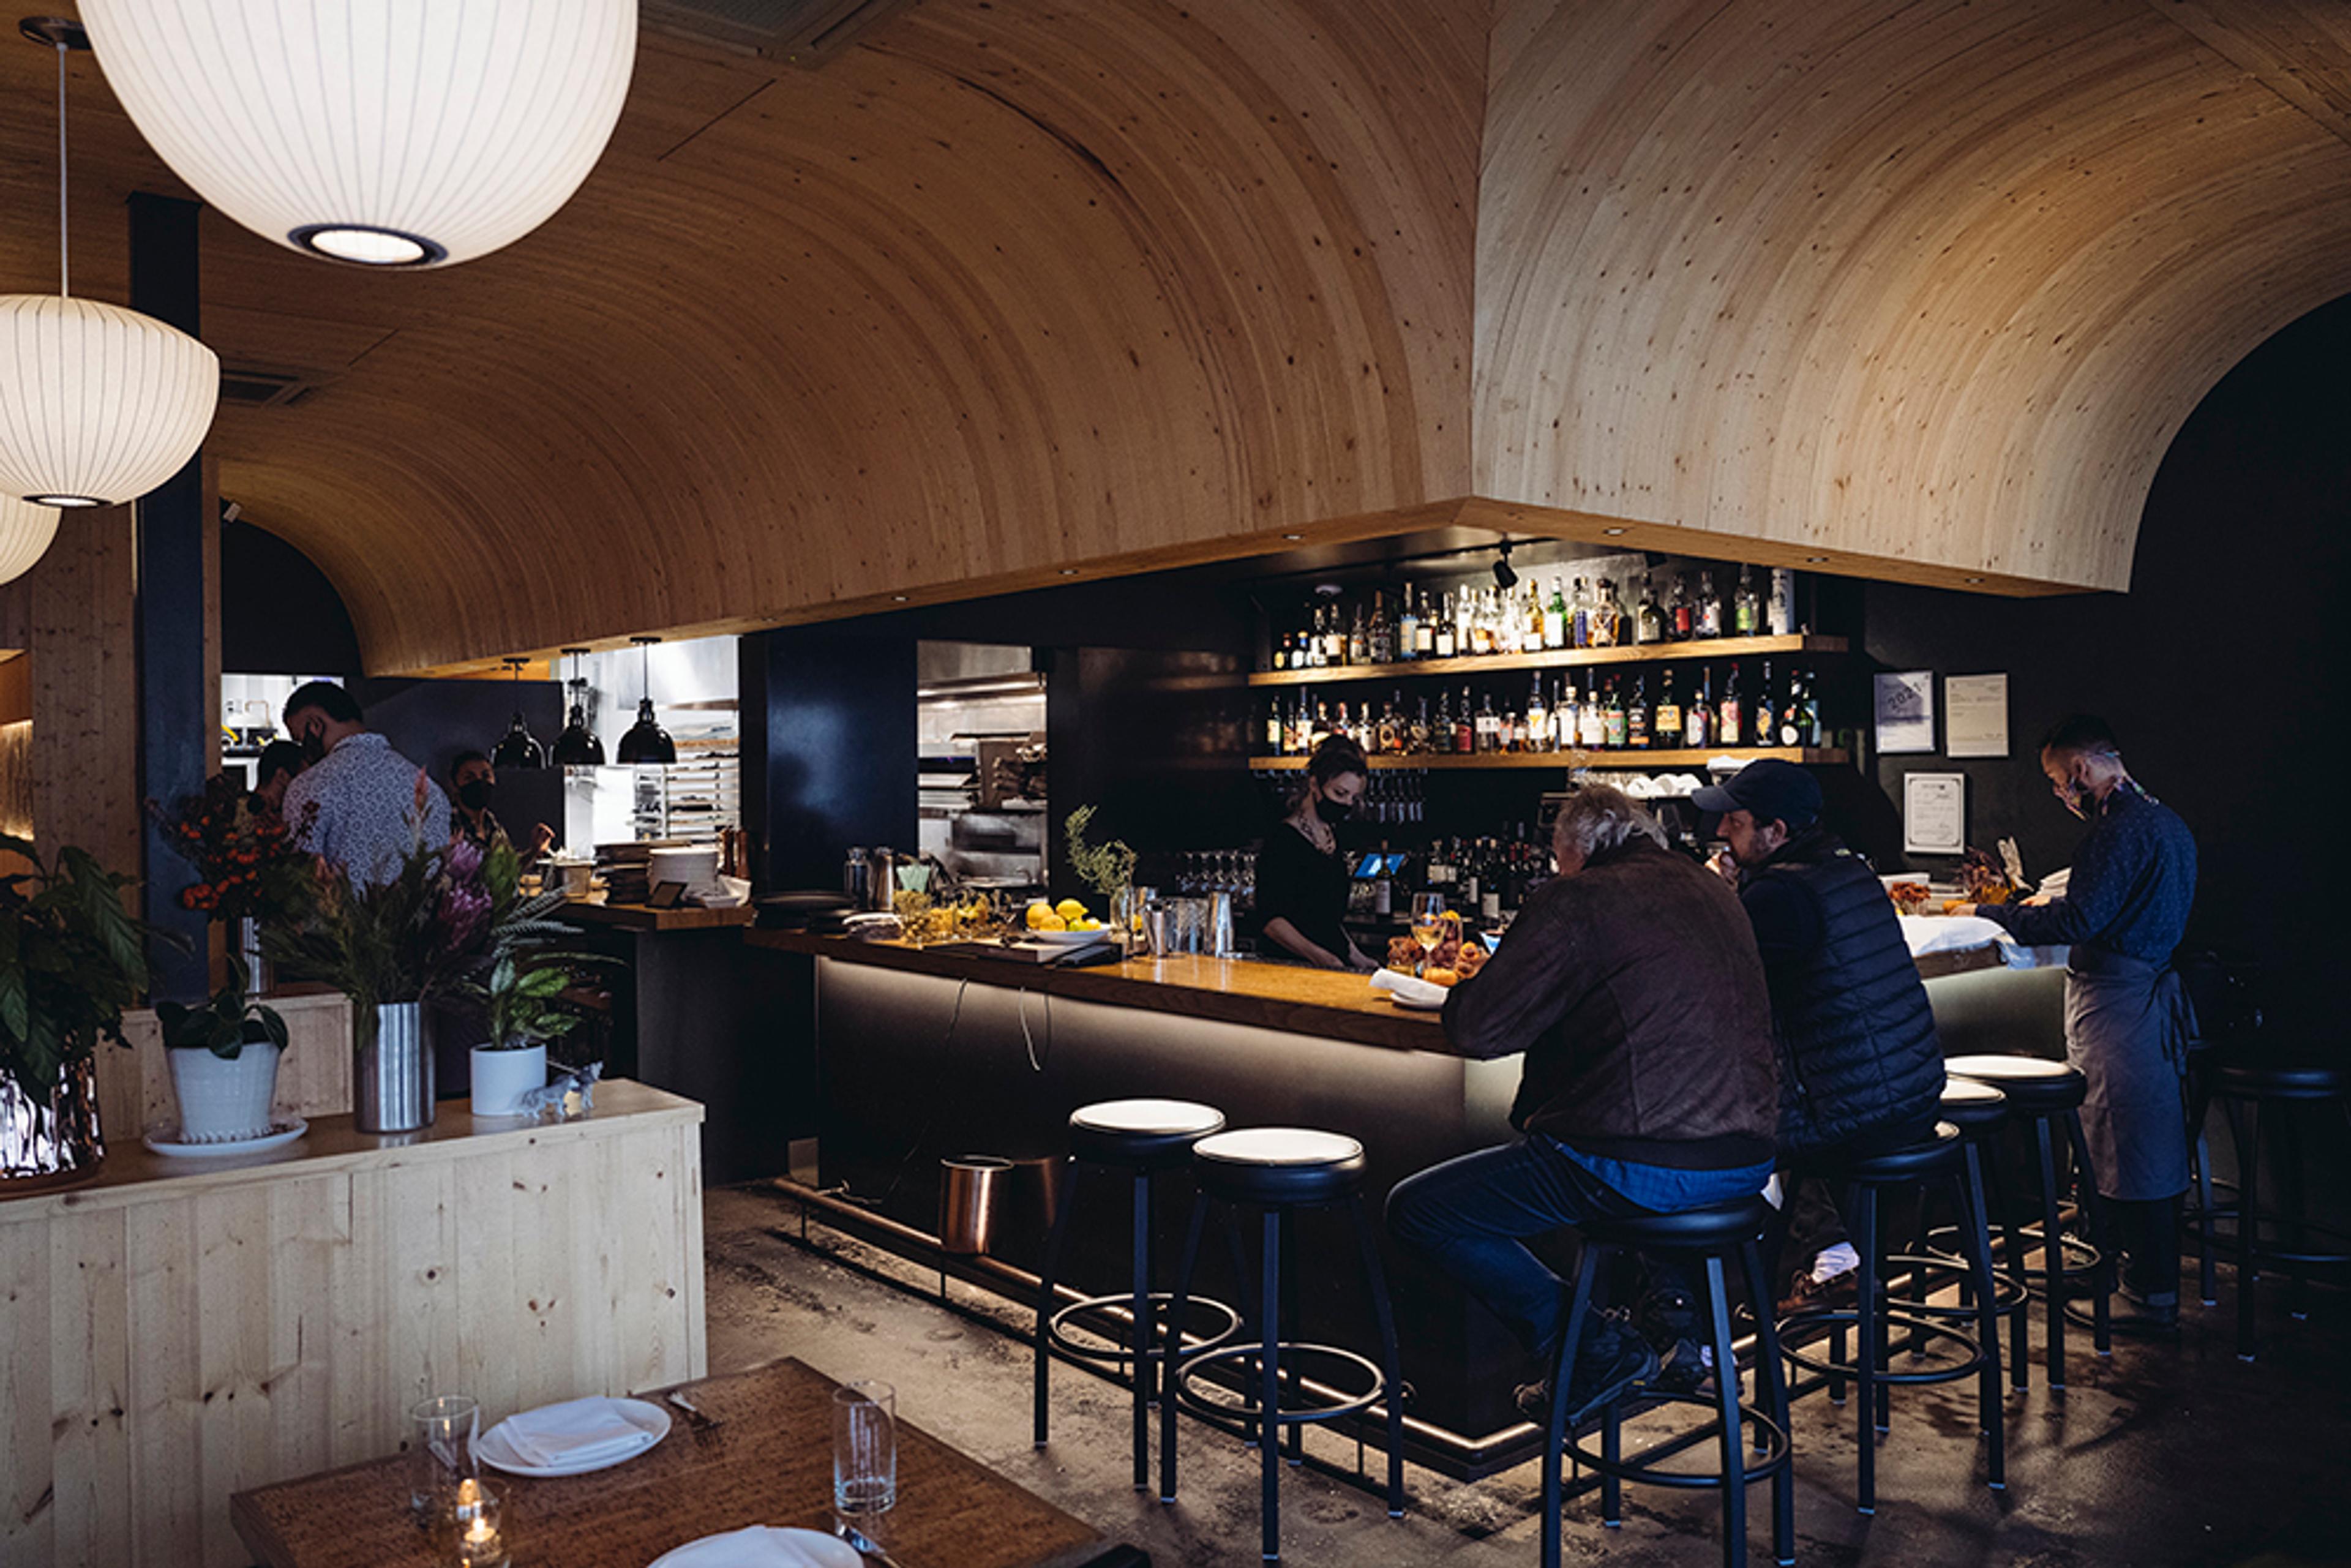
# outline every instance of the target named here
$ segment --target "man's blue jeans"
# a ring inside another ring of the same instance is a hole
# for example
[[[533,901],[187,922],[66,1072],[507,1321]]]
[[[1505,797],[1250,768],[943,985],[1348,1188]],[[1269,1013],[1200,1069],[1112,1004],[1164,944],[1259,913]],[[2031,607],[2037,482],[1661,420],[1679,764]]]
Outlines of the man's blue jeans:
[[[1555,1355],[1568,1305],[1563,1281],[1523,1244],[1522,1239],[1577,1225],[1581,1220],[1647,1214],[1570,1158],[1551,1137],[1534,1133],[1519,1143],[1467,1155],[1416,1174],[1394,1187],[1387,1201],[1386,1217],[1391,1234],[1458,1280],[1501,1319],[1534,1354]]]

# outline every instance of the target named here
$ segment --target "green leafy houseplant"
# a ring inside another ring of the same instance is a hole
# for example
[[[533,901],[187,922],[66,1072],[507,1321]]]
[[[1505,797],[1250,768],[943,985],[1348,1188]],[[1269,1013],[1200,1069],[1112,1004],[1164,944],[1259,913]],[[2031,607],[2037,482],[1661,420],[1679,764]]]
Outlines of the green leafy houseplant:
[[[232,955],[227,985],[203,1004],[193,1008],[172,1001],[157,1001],[155,1008],[164,1046],[174,1049],[204,1049],[222,1061],[237,1061],[246,1044],[274,1044],[282,1051],[288,1045],[288,1030],[280,1015],[248,994],[249,979],[244,965]]]
[[[485,989],[489,1030],[487,1051],[523,1050],[563,1038],[581,1024],[580,1016],[560,1005],[560,999],[576,977],[568,965],[596,957],[576,954],[553,955],[541,952],[526,958],[511,952],[496,960]]]
[[[47,1103],[67,1070],[89,1061],[101,1039],[122,1045],[121,1017],[146,991],[150,974],[143,946],[149,929],[125,912],[122,894],[136,879],[105,871],[88,852],[69,846],[60,850],[54,868],[43,861],[31,841],[0,837],[0,846],[30,861],[35,870],[0,878],[0,1076],[12,1080],[37,1103]]]
[[[1075,873],[1107,901],[1114,904],[1131,883],[1137,858],[1135,852],[1122,840],[1113,840],[1098,846],[1088,843],[1087,835],[1096,811],[1092,804],[1075,809],[1064,821],[1069,859]]]

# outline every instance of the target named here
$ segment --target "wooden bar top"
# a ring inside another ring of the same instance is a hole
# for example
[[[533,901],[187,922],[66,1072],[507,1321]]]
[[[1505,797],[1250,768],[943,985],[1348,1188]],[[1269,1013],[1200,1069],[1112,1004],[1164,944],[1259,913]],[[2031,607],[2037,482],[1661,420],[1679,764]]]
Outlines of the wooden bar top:
[[[643,1568],[663,1553],[706,1535],[762,1524],[830,1531],[831,1525],[831,1398],[836,1385],[797,1360],[786,1359],[757,1370],[687,1385],[693,1403],[719,1425],[701,1437],[674,1409],[671,1432],[648,1453],[614,1468],[567,1479],[532,1479],[489,1473],[505,1495],[506,1521],[516,1563],[566,1568]],[[1051,1568],[1090,1561],[1109,1544],[1091,1527],[923,1431],[909,1416],[921,1413],[921,1392],[899,1389],[897,1433],[899,1502],[887,1517],[883,1544],[904,1568]],[[238,1537],[266,1568],[425,1568],[437,1562],[408,1515],[408,1459],[400,1455],[235,1495],[230,1509]]]
[[[569,900],[555,912],[557,918],[580,924],[643,932],[667,932],[748,927],[756,920],[757,909],[749,904],[728,908],[677,907],[660,910],[643,904],[611,904],[597,898]]]
[[[1401,1009],[1370,988],[1366,975],[1250,960],[1178,956],[1069,968],[964,956],[888,942],[865,942],[840,936],[762,929],[748,933],[745,941],[757,946],[904,971],[1041,992],[1049,995],[1200,1018],[1390,1048],[1455,1054],[1435,1013]]]
[[[468,1156],[500,1140],[524,1145],[594,1139],[673,1122],[700,1124],[704,1112],[700,1103],[631,1080],[615,1080],[597,1084],[592,1115],[567,1123],[542,1123],[518,1118],[475,1118],[463,1099],[440,1103],[434,1125],[409,1134],[371,1134],[357,1132],[350,1114],[310,1117],[306,1135],[282,1147],[256,1154],[173,1157],[147,1150],[135,1133],[111,1137],[97,1176],[74,1186],[13,1197],[0,1191],[0,1225],[144,1201],[166,1186],[174,1196],[195,1188],[233,1186],[299,1176]]]

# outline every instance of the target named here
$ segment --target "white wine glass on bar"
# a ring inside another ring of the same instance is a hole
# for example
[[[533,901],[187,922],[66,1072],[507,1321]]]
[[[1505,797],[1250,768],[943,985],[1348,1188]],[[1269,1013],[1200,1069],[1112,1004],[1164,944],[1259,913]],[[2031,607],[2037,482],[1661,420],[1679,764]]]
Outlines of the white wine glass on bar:
[[[1411,901],[1411,935],[1422,950],[1422,967],[1442,942],[1446,912],[1444,896],[1440,894],[1424,893],[1414,894]]]

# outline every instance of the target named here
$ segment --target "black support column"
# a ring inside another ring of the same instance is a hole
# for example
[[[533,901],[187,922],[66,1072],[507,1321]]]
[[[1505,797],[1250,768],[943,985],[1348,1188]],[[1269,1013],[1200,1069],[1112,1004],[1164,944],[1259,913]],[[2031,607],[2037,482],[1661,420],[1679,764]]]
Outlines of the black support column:
[[[201,789],[206,777],[209,730],[218,721],[207,699],[205,543],[204,488],[201,449],[173,476],[135,503],[141,789],[144,798],[167,803]],[[197,203],[136,192],[129,197],[131,307],[193,336],[201,336]],[[209,991],[208,919],[181,907],[178,894],[194,880],[193,871],[166,844],[152,819],[144,824],[143,918],[188,944],[183,952],[160,942],[153,946],[152,995],[159,999],[193,1000]]]

